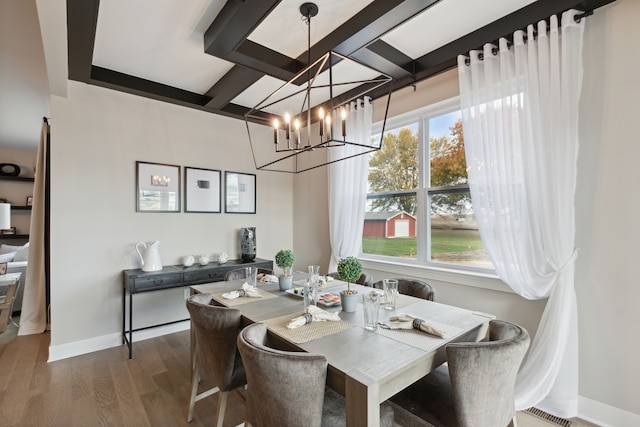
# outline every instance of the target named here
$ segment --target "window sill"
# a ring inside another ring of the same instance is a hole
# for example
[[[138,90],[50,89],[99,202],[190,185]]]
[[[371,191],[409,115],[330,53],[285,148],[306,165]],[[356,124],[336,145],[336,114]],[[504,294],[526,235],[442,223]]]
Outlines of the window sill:
[[[368,258],[360,258],[364,269],[372,269],[387,272],[401,277],[407,275],[419,278],[429,279],[461,285],[510,293],[514,292],[495,274],[461,270],[442,267],[429,266],[415,263],[404,263],[396,261]]]

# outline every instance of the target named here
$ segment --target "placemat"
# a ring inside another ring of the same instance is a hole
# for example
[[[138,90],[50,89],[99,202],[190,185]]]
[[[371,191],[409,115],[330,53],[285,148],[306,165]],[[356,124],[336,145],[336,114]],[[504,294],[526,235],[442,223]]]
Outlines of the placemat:
[[[444,341],[456,335],[462,331],[462,329],[457,327],[444,324],[431,320],[425,319],[429,324],[445,333],[445,337],[443,338],[436,337],[415,329],[405,330],[399,330],[385,329],[379,326],[376,330],[376,333],[420,349],[427,351],[431,351],[442,345]]]
[[[335,321],[313,322],[294,329],[288,329],[286,326],[292,319],[303,314],[303,312],[287,315],[267,320],[263,322],[271,331],[284,338],[295,343],[304,343],[355,327],[356,325],[343,320]]]
[[[261,298],[251,297],[240,297],[233,299],[227,299],[222,297],[223,293],[224,294],[228,292],[223,292],[212,294],[213,298],[220,303],[228,307],[232,307],[248,303],[267,300],[279,296],[258,287],[258,289],[262,296]]]

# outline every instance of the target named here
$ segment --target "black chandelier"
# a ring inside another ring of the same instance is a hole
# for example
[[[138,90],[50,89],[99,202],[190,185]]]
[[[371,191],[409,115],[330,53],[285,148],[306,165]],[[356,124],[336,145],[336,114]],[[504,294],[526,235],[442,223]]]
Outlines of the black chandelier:
[[[298,173],[381,149],[391,91],[391,77],[343,55],[330,50],[311,64],[311,18],[318,14],[318,6],[313,3],[305,3],[300,6],[300,13],[307,26],[308,44],[307,57],[309,65],[247,112],[244,116],[256,169],[263,170]],[[379,140],[355,141],[352,135],[347,134],[350,104],[361,109],[362,97],[387,84],[389,91],[385,98],[383,125]],[[328,150],[332,150],[330,158]],[[268,133],[267,126],[272,130]]]

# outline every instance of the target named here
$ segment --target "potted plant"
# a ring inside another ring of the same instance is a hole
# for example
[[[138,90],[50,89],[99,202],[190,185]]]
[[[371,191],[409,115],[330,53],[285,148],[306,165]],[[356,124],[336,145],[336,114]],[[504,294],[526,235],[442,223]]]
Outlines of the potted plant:
[[[351,256],[340,260],[337,269],[340,280],[346,281],[348,285],[347,290],[340,291],[342,310],[346,312],[354,312],[356,309],[358,292],[350,288],[350,283],[355,282],[359,279],[362,273],[362,266],[360,262],[356,257]]]
[[[283,270],[283,274],[279,278],[279,286],[280,290],[286,290],[292,288],[292,269],[295,258],[292,250],[288,249],[284,249],[277,252],[275,256],[275,264]]]

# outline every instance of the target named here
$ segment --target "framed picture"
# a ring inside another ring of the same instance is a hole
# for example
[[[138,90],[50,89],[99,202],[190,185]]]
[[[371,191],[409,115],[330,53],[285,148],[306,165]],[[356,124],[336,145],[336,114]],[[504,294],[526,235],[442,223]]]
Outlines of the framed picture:
[[[185,182],[184,186],[185,200],[185,212],[208,213],[221,213],[221,171],[219,170],[185,167]]]
[[[180,166],[174,165],[136,161],[136,212],[180,212],[180,204],[181,200],[180,189]]]
[[[26,206],[29,207],[33,206],[33,198],[32,196],[28,196],[26,200]]]
[[[256,175],[236,172],[225,171],[225,213],[239,213],[256,214]]]
[[[9,263],[0,263],[0,275],[5,275],[7,270],[7,264]]]

